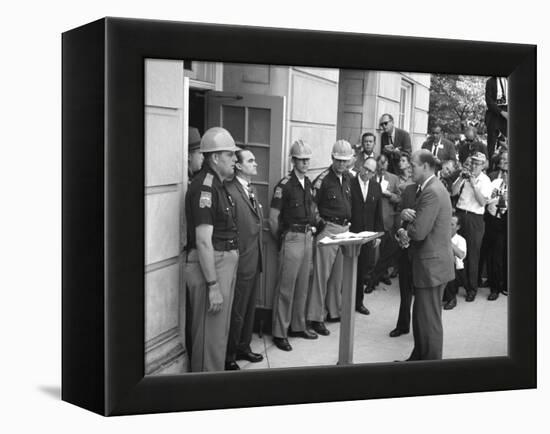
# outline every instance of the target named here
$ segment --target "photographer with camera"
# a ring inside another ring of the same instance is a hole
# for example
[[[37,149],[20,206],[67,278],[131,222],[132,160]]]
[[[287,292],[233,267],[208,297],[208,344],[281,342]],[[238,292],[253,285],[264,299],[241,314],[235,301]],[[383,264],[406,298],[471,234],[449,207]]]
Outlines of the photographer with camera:
[[[480,152],[476,152],[465,161],[460,175],[452,185],[452,195],[458,195],[456,206],[456,213],[462,221],[462,225],[460,233],[466,240],[468,254],[465,265],[466,275],[465,288],[467,293],[466,301],[470,302],[474,300],[477,293],[478,281],[478,269],[480,250],[485,228],[484,217],[485,207],[491,197],[492,189],[491,182],[487,175],[482,170],[487,160],[485,155]]]

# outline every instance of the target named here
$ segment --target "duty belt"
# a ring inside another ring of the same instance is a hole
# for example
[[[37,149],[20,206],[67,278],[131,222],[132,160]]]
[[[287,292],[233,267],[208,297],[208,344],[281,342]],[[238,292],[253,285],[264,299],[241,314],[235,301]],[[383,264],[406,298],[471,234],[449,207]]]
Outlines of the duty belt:
[[[291,224],[288,229],[291,233],[292,232],[306,233],[312,229],[312,225],[308,224]]]
[[[325,221],[333,223],[344,226],[350,223],[350,220],[345,218],[331,217],[322,217]]]
[[[229,251],[238,249],[238,243],[237,239],[232,239],[230,240],[213,240],[213,246],[214,250],[219,251]]]

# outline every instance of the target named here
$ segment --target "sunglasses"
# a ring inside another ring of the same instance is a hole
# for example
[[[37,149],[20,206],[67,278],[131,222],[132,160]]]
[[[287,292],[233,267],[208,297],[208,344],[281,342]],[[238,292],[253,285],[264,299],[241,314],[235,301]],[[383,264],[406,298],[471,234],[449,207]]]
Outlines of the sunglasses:
[[[380,122],[379,126],[386,126],[392,121],[386,121],[384,122]]]

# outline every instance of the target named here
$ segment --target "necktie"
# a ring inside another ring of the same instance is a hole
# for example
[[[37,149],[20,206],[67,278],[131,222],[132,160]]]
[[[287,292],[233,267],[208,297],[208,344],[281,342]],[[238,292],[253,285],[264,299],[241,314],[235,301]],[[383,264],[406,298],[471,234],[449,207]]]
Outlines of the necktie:
[[[417,200],[420,195],[422,190],[420,185],[418,185],[416,192],[416,198]]]
[[[254,209],[256,209],[256,207],[255,194],[252,186],[250,185],[252,184],[248,184],[248,189],[247,187],[249,198],[249,199]]]
[[[434,142],[432,152],[435,157],[437,153],[437,144],[438,143]]]
[[[389,144],[392,145],[393,145],[393,139],[391,135],[392,134],[388,135],[389,140]]]

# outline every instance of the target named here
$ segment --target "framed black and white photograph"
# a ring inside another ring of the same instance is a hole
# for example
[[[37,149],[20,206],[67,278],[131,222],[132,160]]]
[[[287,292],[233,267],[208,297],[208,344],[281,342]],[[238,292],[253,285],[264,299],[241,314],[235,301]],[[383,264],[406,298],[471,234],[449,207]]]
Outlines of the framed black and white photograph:
[[[63,399],[104,415],[115,415],[536,388],[536,174],[523,167],[536,158],[536,141],[536,47],[527,45],[106,18],[63,34]]]

